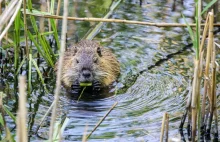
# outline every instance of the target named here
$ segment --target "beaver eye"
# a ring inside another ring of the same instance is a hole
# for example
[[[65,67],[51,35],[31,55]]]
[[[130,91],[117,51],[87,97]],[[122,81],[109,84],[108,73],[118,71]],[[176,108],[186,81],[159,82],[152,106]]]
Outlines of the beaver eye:
[[[79,62],[79,60],[77,58],[76,61],[77,65]]]
[[[101,52],[101,48],[99,47],[98,46],[97,51],[98,55],[101,57],[102,56]]]
[[[73,49],[75,54],[76,52],[77,54],[77,47],[74,46]]]

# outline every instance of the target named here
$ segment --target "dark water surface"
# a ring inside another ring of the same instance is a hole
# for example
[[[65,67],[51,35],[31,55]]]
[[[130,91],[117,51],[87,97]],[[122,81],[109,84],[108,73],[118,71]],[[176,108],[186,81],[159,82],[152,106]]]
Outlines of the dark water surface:
[[[186,103],[188,91],[193,70],[193,59],[194,53],[190,48],[178,54],[154,67],[156,63],[162,59],[165,59],[169,54],[177,52],[190,44],[189,35],[185,28],[174,27],[166,28],[162,28],[138,25],[129,25],[118,23],[106,23],[94,40],[100,41],[102,45],[112,49],[116,55],[121,65],[121,75],[115,89],[119,92],[115,95],[105,94],[104,98],[85,101],[78,101],[69,99],[66,94],[63,88],[59,104],[58,116],[62,116],[66,115],[69,120],[68,124],[64,131],[63,137],[64,141],[81,141],[84,130],[87,124],[89,133],[96,124],[107,112],[116,101],[118,104],[88,140],[92,142],[105,141],[109,142],[146,141],[156,142],[159,141],[162,117],[165,112],[168,112],[170,118],[169,131],[169,135],[171,139],[178,138],[178,129],[181,117]],[[194,12],[194,4],[192,0],[184,0],[183,4],[178,0],[175,7],[173,1],[155,0],[144,0],[141,7],[138,0],[125,0],[117,7],[112,16],[113,18],[152,22],[159,23],[163,22],[172,23],[185,23],[180,13],[184,14],[189,22],[193,22]],[[29,114],[29,130],[35,131],[41,119],[48,109],[53,100],[53,91],[55,83],[55,76],[53,75],[47,81],[47,86],[52,94],[47,94],[43,89],[38,80],[32,81],[34,90],[28,100]],[[88,1],[84,0],[76,0],[70,1],[69,12],[69,16],[86,17],[102,17],[108,12],[111,1],[99,0]],[[68,44],[75,42],[76,38],[81,39],[96,23],[73,21],[68,21]],[[30,138],[31,141],[42,141],[41,137],[46,137],[49,127],[50,116],[48,117],[44,125],[38,132],[39,136],[33,135]],[[143,70],[148,70],[139,75],[136,75]],[[150,70],[146,69],[151,66],[153,66]],[[39,7],[37,1],[35,7]],[[47,64],[41,64],[46,68]],[[33,73],[34,77],[37,76]]]

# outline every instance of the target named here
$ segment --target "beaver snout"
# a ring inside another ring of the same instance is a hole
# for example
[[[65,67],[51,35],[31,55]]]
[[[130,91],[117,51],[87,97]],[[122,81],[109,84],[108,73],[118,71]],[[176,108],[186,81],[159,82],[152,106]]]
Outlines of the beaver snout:
[[[82,73],[83,77],[86,78],[90,78],[92,74],[91,73],[89,70],[83,70]]]
[[[81,82],[92,82],[93,81],[93,77],[92,72],[88,69],[83,69],[81,72],[81,73],[80,77],[79,82],[83,83]]]

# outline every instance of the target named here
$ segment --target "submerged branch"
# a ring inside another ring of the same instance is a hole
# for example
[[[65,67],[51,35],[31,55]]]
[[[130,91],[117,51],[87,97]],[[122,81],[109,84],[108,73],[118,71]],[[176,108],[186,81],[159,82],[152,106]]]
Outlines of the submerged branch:
[[[92,134],[99,126],[104,120],[108,115],[114,108],[118,103],[119,102],[115,102],[113,105],[105,115],[103,118],[102,116],[102,118],[96,125],[92,131],[87,135],[86,140],[92,135]]]

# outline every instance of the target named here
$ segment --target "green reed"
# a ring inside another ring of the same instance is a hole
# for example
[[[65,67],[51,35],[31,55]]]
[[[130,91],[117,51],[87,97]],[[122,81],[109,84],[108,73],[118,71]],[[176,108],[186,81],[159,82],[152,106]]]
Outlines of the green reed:
[[[15,18],[13,28],[9,29],[14,31],[12,35],[13,35],[12,39],[10,38],[3,39],[2,42],[3,43],[1,49],[7,53],[7,50],[11,50],[12,47],[14,56],[9,58],[9,64],[13,63],[14,69],[14,93],[17,101],[19,98],[17,95],[18,80],[18,76],[22,68],[26,67],[28,74],[27,86],[28,88],[28,94],[30,95],[32,91],[32,72],[34,68],[35,68],[39,77],[40,81],[44,88],[47,94],[49,92],[44,81],[44,78],[41,72],[41,67],[37,64],[36,60],[38,53],[50,67],[54,67],[54,65],[56,58],[53,50],[49,43],[48,38],[49,36],[53,36],[59,49],[60,46],[57,28],[55,25],[55,20],[53,19],[50,20],[52,24],[52,31],[48,31],[41,33],[37,24],[36,20],[34,16],[25,15],[22,14],[22,10],[24,13],[24,9],[31,12],[33,9],[31,0],[27,0],[27,10],[24,4],[24,8],[19,11]],[[0,140],[15,141],[14,139],[15,133],[13,136],[5,124],[4,118],[7,114],[16,124],[16,118],[11,110],[11,108],[7,106],[2,104],[0,113],[0,128],[2,125],[4,129],[0,129]],[[26,49],[25,47],[26,54],[22,57],[20,56],[23,51],[21,47],[25,42]],[[26,27],[32,27],[34,30],[28,28]],[[26,16],[29,21],[26,21]],[[1,94],[4,92],[0,92],[0,96]],[[4,112],[4,116],[1,112]],[[7,134],[4,136],[1,134]],[[10,61],[12,59],[15,61]],[[29,40],[27,43],[27,39]],[[1,132],[4,131],[4,133]]]
[[[20,36],[21,38],[20,29],[20,21],[21,15],[19,11],[15,19],[14,24],[15,29],[14,38],[15,42],[14,40],[15,44],[14,49],[14,66],[16,70],[18,66],[19,55],[20,43]]]
[[[195,6],[196,10],[195,8],[196,14],[195,18],[196,26],[196,30],[194,33],[193,31],[189,24],[186,20],[185,16],[183,15],[184,20],[187,25],[187,29],[188,31],[193,44],[193,46],[195,50],[196,54],[196,58],[198,61],[199,57],[199,50],[200,46],[199,48],[200,35],[200,31],[199,24],[200,26],[200,21],[197,20],[201,19],[199,17],[203,15],[206,11],[207,12],[210,7],[217,2],[217,0],[213,0],[204,8],[202,12],[198,12],[199,10],[198,11],[199,6],[198,4],[198,0],[195,0],[195,4],[196,4]]]

